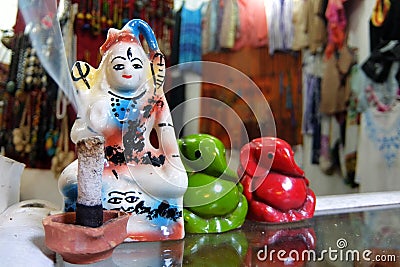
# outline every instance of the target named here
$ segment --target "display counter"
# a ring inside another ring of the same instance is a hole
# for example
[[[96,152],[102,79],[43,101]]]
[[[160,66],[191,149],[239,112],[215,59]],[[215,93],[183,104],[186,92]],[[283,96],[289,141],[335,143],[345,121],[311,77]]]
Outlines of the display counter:
[[[399,193],[379,193],[377,194],[360,194],[338,197],[321,197],[320,204],[317,208],[316,216],[309,220],[297,223],[273,225],[246,221],[241,229],[219,234],[187,234],[185,238],[179,241],[124,243],[117,247],[110,258],[104,261],[95,263],[89,266],[235,266],[400,266],[400,206],[396,201]],[[56,256],[56,266],[76,266],[62,261],[61,257]],[[336,202],[337,210],[331,207]],[[329,209],[328,201],[331,205]]]

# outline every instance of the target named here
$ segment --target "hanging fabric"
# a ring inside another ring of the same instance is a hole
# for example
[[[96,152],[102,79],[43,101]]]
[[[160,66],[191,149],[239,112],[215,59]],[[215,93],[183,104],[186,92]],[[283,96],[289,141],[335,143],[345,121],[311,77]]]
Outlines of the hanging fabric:
[[[306,92],[305,96],[306,100],[306,104],[304,108],[303,123],[303,133],[308,134],[312,134],[313,139],[312,143],[311,164],[318,164],[320,156],[321,134],[321,115],[319,110],[320,100],[320,90],[321,78],[315,75],[311,74],[306,74]]]
[[[398,171],[400,167],[400,159],[399,155],[400,149],[400,105],[395,105],[389,112],[379,112],[373,107],[366,110],[362,115],[360,129],[361,128],[358,146],[358,150],[356,174],[356,180],[360,185],[360,192],[383,191],[392,191],[400,190],[400,184],[398,178]]]
[[[343,4],[348,0],[329,0],[325,14],[328,22],[327,28],[328,34],[328,40],[327,45],[325,49],[325,55],[328,59],[338,50],[342,48],[346,41],[346,36],[347,20]]]
[[[174,20],[173,35],[171,49],[170,64],[171,66],[176,65],[179,63],[179,47],[180,37],[181,21],[181,17],[182,5],[174,14]]]
[[[247,1],[243,0],[239,0],[237,1],[238,5],[238,14],[239,22],[236,33],[235,43],[233,49],[234,50],[236,51],[241,49],[247,46],[250,46],[250,40],[249,38],[250,34],[254,34],[253,30],[254,26],[252,23],[252,17],[247,11],[248,5]]]
[[[238,18],[239,14],[237,1],[223,1],[223,13],[221,21],[221,28],[219,36],[219,44],[221,48],[226,48],[230,49],[234,47],[236,36],[236,30]]]
[[[324,0],[307,0],[308,4],[307,24],[308,40],[309,43],[308,46],[309,49],[312,54],[322,51],[323,47],[325,47],[327,40],[327,32],[325,18]]]
[[[362,64],[362,68],[365,73],[369,78],[378,83],[382,83],[386,81],[388,77],[393,61],[400,61],[400,43],[396,40],[391,40],[393,41],[382,42],[374,49],[368,59]]]
[[[202,54],[202,50],[201,46],[202,42],[202,9],[203,5],[201,4],[194,5],[195,7],[193,10],[188,0],[186,0],[183,5],[181,13],[181,24],[179,50],[179,63],[183,63],[198,62],[194,64],[183,64],[178,67],[184,71],[191,71],[198,74],[202,74],[201,64],[197,61],[201,61]]]
[[[293,0],[293,8],[292,21],[294,29],[293,32],[293,36],[292,49],[295,51],[299,51],[307,47],[309,43],[309,35],[307,29],[307,14],[310,7],[310,1],[302,0]]]
[[[355,188],[359,186],[355,181],[355,176],[357,160],[357,146],[359,134],[359,130],[360,114],[357,109],[357,98],[352,88],[349,100],[346,117],[345,136],[345,141],[343,149],[344,157],[344,165],[342,168],[342,173],[345,178],[345,183],[349,185],[350,187]],[[353,66],[351,72],[350,76],[352,77],[356,73],[358,68],[357,66]]]
[[[321,91],[321,97],[320,112],[327,114],[334,114],[340,112],[346,111],[347,107],[347,102],[350,95],[350,77],[349,75],[351,68],[355,63],[355,58],[353,53],[348,46],[344,46],[336,52],[334,56],[330,57],[326,63],[325,70],[322,78]]]
[[[351,87],[353,92],[357,98],[357,110],[361,112],[365,111],[369,107],[373,106],[382,111],[393,105],[397,100],[399,86],[398,82],[396,78],[397,74],[400,70],[398,62],[394,62],[391,67],[388,74],[385,82],[381,83],[375,82],[369,78],[361,68],[358,64],[356,69],[351,77]]]
[[[268,39],[269,51],[270,55],[273,55],[275,51],[287,51],[292,49],[293,35],[294,28],[292,23],[293,9],[293,0],[271,0],[265,2],[265,8],[268,30]]]
[[[265,46],[268,42],[268,32],[266,12],[266,5],[268,1],[258,0],[237,0],[238,10],[238,19],[235,43],[233,49],[236,51],[244,48],[245,47],[251,47],[256,48]]]
[[[217,32],[218,28],[218,17],[220,5],[218,0],[210,0],[207,5],[206,12],[205,10],[202,28],[202,53],[205,54],[212,52],[218,52],[218,36]]]

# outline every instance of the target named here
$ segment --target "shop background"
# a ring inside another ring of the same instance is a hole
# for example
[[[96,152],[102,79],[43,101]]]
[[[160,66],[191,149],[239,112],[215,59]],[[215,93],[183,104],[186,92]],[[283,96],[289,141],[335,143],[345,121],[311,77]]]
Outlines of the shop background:
[[[344,179],[338,175],[328,176],[321,172],[318,166],[311,165],[309,161],[311,139],[307,136],[303,136],[303,144],[302,148],[297,150],[296,156],[298,163],[302,166],[311,182],[311,186],[317,195],[325,195],[351,193],[355,191],[342,185]],[[375,2],[374,0],[364,0],[362,1],[350,0],[349,32],[348,43],[352,46],[358,48],[358,61],[363,62],[368,56],[370,51],[368,38],[369,35],[368,22],[371,15],[371,8]],[[61,206],[62,200],[57,188],[57,181],[50,170],[32,169],[26,168],[23,174],[21,185],[21,200],[37,198],[50,201]],[[1,19],[0,23],[0,29],[10,29],[14,24],[17,5],[15,0],[3,3],[0,12]],[[186,98],[201,97],[201,86],[198,84],[189,84],[187,88]],[[200,106],[191,106],[184,113],[184,121],[197,116],[200,112]],[[197,133],[200,131],[198,122],[194,121],[185,126],[184,135],[193,133]],[[11,52],[0,45],[0,61],[7,63],[10,61]],[[200,78],[192,73],[185,75],[184,79],[187,81]],[[234,165],[237,160],[233,158],[230,163]]]

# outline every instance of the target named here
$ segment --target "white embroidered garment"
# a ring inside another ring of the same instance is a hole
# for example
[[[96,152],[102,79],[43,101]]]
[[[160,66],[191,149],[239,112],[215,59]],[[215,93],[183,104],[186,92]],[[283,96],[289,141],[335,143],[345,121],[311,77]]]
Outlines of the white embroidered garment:
[[[400,105],[396,104],[389,112],[380,112],[373,108],[369,108],[362,114],[358,147],[356,174],[356,180],[360,185],[360,192],[387,191],[395,191],[400,190],[400,178],[399,174],[400,168]]]

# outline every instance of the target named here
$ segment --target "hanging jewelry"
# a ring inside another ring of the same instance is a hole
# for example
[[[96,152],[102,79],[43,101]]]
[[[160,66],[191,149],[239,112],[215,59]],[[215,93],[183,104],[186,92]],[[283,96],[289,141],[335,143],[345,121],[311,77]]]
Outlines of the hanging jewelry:
[[[142,0],[137,0],[134,2],[134,6],[133,17],[136,18],[141,18],[141,14],[144,7],[144,4]]]
[[[69,136],[68,117],[66,113],[65,115],[62,119],[61,123],[60,134],[58,141],[58,143],[54,157],[52,158],[51,165],[51,169],[57,179],[60,174],[61,174],[62,170],[72,162],[75,158],[75,154],[74,152],[69,150]]]
[[[131,4],[129,0],[124,0],[122,12],[122,26],[124,26],[131,18]]]
[[[114,0],[113,9],[113,16],[112,14],[113,22],[113,26],[117,28],[120,28],[118,27],[119,19],[119,11],[120,7],[118,3],[119,0]]]
[[[108,35],[107,34],[109,27],[107,21],[108,16],[109,18],[109,2],[107,0],[103,0],[102,4],[101,17],[100,22],[101,20],[101,32],[106,35]]]
[[[28,36],[24,35],[22,38],[19,54],[17,71],[16,80],[16,86],[15,90],[18,90],[23,91],[24,89],[25,71],[26,59],[28,52],[27,46],[28,44]]]
[[[55,117],[53,114],[50,119],[50,126],[45,136],[45,146],[46,154],[51,157],[52,157],[56,154],[55,153],[57,147],[57,143],[59,138],[59,132],[57,128],[56,130],[55,123]]]
[[[112,1],[115,1],[113,0],[108,0],[108,12],[109,12],[107,16],[108,16],[107,25],[108,23],[108,28],[113,27],[114,25],[113,17],[114,11],[115,6],[113,5]]]
[[[91,29],[93,34],[95,35],[99,35],[101,31],[100,20],[101,20],[100,13],[100,7],[99,0],[91,0],[93,1],[92,8],[92,12],[91,10],[92,15],[91,22]]]
[[[89,30],[91,29],[91,25],[92,15],[90,9],[91,11],[92,4],[92,0],[87,0],[86,3],[85,17],[84,21],[83,30]]]
[[[35,162],[39,159],[37,157],[39,148],[37,146],[38,137],[39,125],[41,118],[41,112],[42,98],[44,93],[44,89],[42,88],[31,93],[35,99],[34,103],[34,107],[32,117],[31,134],[30,132],[31,139],[30,137],[30,142],[25,152],[29,154],[29,159],[32,166],[35,166]]]
[[[13,135],[13,144],[16,152],[18,152],[22,154],[28,153],[31,151],[30,142],[31,118],[31,103],[30,96],[28,95],[25,103],[24,108],[19,126],[19,127],[14,129],[12,133]]]

